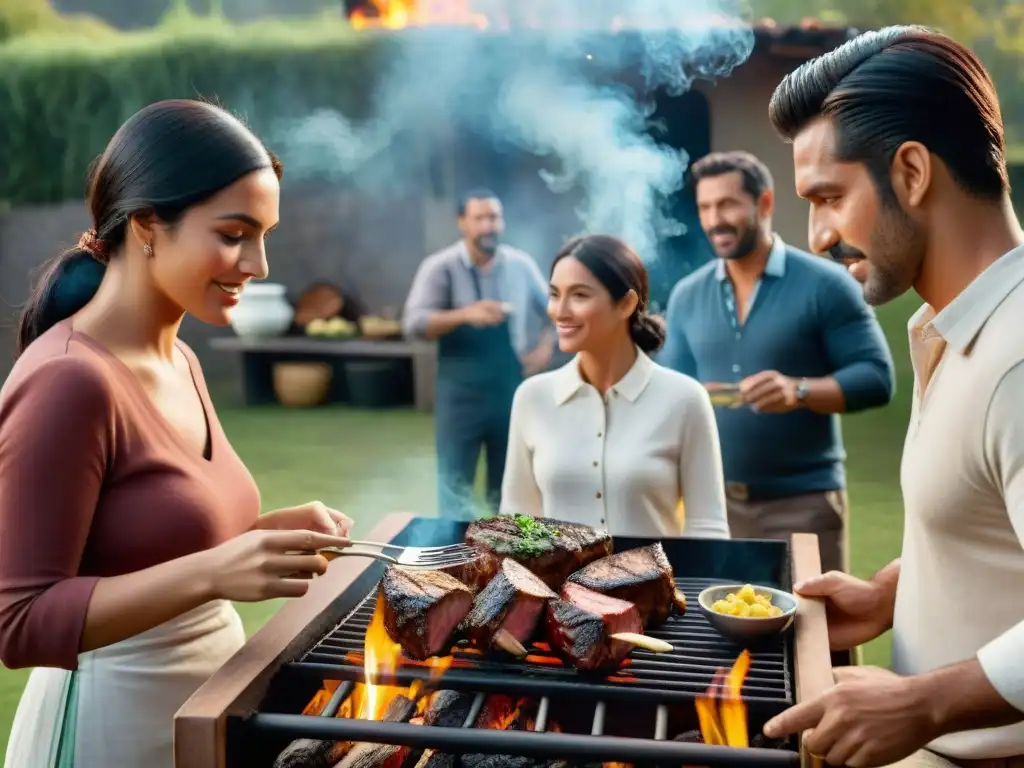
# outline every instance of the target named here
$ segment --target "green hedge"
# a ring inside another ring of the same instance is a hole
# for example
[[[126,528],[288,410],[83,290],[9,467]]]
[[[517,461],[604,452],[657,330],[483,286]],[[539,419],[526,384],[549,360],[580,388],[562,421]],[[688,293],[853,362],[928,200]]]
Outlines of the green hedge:
[[[366,115],[375,77],[386,68],[389,58],[387,36],[353,32],[342,21],[270,22],[238,27],[206,18],[199,23],[166,24],[145,33],[49,34],[21,36],[0,47],[0,202],[17,205],[55,202],[82,197],[86,168],[125,119],[146,104],[165,98],[199,97],[214,100],[245,118],[258,133],[272,120],[318,108],[335,108],[354,120]]]

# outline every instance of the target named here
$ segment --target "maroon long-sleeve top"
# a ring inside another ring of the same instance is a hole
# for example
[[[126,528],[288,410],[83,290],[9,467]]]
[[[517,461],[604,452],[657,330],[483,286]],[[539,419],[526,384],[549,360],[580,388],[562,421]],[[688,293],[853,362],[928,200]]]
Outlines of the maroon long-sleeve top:
[[[50,329],[25,350],[0,391],[0,661],[9,668],[40,666],[75,670],[89,601],[98,578],[130,573],[217,545],[251,528],[259,514],[260,496],[252,477],[231,446],[215,414],[197,358],[185,344],[178,342],[206,411],[210,432],[209,458],[199,455],[161,414],[131,370],[98,342],[75,331],[67,320]]]

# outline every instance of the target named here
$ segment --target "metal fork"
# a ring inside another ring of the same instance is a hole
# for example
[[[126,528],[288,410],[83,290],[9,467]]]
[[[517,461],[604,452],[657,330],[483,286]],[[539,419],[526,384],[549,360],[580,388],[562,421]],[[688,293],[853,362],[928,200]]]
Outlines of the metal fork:
[[[372,558],[390,564],[413,568],[436,569],[461,565],[469,562],[477,556],[477,550],[465,544],[429,547],[404,547],[386,543],[352,540],[352,547],[340,548],[324,548],[317,551],[330,559],[347,556],[359,556]],[[393,555],[385,554],[385,549],[398,551]],[[380,551],[375,551],[365,548],[376,548]]]

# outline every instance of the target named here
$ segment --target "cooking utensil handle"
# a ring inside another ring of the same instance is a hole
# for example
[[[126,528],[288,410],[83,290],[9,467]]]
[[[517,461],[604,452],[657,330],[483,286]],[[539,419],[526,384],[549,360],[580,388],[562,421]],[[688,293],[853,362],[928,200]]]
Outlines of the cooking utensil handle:
[[[395,565],[399,564],[398,560],[382,553],[362,550],[351,548],[337,548],[329,547],[317,550],[319,554],[324,555],[328,560],[332,560],[338,557],[355,556],[359,556],[366,557],[390,564]]]

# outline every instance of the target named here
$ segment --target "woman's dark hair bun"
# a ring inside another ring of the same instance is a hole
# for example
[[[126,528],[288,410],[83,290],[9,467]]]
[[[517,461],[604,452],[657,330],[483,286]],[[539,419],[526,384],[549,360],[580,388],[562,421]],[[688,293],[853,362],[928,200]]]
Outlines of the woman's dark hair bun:
[[[643,351],[648,354],[655,352],[661,348],[666,338],[666,328],[663,319],[659,316],[651,314],[641,310],[634,315],[630,323],[630,335],[636,345]]]

